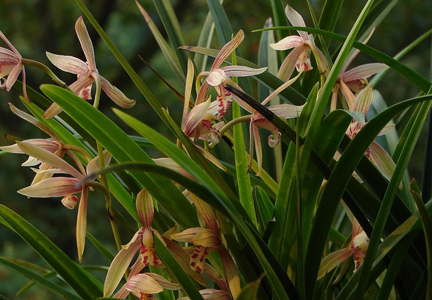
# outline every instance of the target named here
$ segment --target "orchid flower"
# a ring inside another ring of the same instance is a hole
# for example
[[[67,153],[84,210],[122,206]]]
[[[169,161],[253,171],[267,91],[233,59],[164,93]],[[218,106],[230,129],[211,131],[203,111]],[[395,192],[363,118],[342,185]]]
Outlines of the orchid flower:
[[[225,291],[236,299],[241,290],[239,276],[232,258],[222,243],[220,236],[218,223],[212,207],[192,193],[188,192],[186,195],[194,204],[200,217],[205,223],[200,227],[190,228],[178,233],[172,234],[170,237],[176,241],[192,243],[194,245],[186,249],[190,254],[190,266],[193,271],[200,274],[206,273],[213,278],[216,278],[213,271],[211,270],[206,262],[206,258],[208,254],[214,251],[218,252],[220,258],[225,271],[225,279],[230,289]],[[205,224],[208,228],[204,228]],[[225,285],[221,284],[221,288]]]
[[[164,289],[173,290],[177,290],[181,288],[179,284],[170,282],[162,276],[154,273],[141,273],[130,277],[120,291],[113,296],[117,299],[125,299],[130,292],[141,300],[155,300],[159,299],[153,294],[161,293]]]
[[[295,68],[299,71],[301,70],[306,71],[313,69],[310,61],[309,50],[313,52],[321,74],[323,74],[328,68],[326,60],[322,52],[316,46],[311,35],[304,31],[297,31],[300,36],[289,36],[284,38],[278,42],[270,45],[274,50],[286,50],[294,48],[287,56],[281,65],[277,76],[282,80],[285,81],[290,78]],[[287,17],[293,26],[302,27],[306,27],[305,23],[301,15],[287,4],[285,11]]]
[[[100,82],[100,87],[104,90],[108,97],[112,99],[118,106],[125,108],[130,108],[137,102],[128,98],[118,89],[112,85],[104,77],[100,76],[96,66],[96,64],[93,45],[87,30],[82,17],[81,17],[76,21],[75,28],[76,32],[87,61],[85,62],[72,56],[58,55],[47,52],[47,57],[55,66],[64,71],[77,75],[77,80],[69,86],[72,91],[84,100],[91,100],[91,87],[94,81],[96,83],[96,87]],[[62,110],[58,105],[54,103],[46,110],[44,117],[49,118],[54,116]]]
[[[22,63],[23,58],[17,50],[0,30],[0,38],[8,45],[11,50],[1,47],[0,48],[0,89],[5,89],[9,92],[16,81],[20,73],[22,72],[23,95],[24,95],[25,99],[29,101],[27,95],[26,88],[25,71],[23,61]],[[4,80],[4,76],[8,76],[6,80]]]
[[[104,285],[104,297],[111,295],[123,276],[137,251],[139,251],[139,255],[138,259],[132,268],[129,278],[131,278],[140,272],[145,266],[163,267],[162,263],[157,256],[155,252],[153,234],[158,235],[161,241],[163,240],[159,233],[154,229],[151,226],[154,214],[153,200],[150,194],[146,190],[142,190],[137,194],[136,205],[137,211],[141,221],[142,226],[135,234],[129,243],[123,246],[112,262],[107,273]]]
[[[337,103],[338,93],[339,89],[340,89],[348,105],[349,110],[353,110],[355,94],[359,93],[362,89],[368,85],[367,77],[368,78],[373,75],[386,70],[388,66],[382,63],[371,63],[358,66],[347,71],[347,69],[352,62],[355,58],[360,52],[357,48],[349,57],[343,66],[340,72],[333,90],[331,105],[331,111],[336,109]],[[367,43],[373,34],[373,30],[368,37],[364,40],[363,44]]]
[[[190,112],[186,118],[184,130],[185,134],[189,137],[196,139],[200,139],[212,142],[212,143],[217,144],[221,137],[220,130],[225,124],[223,121],[213,124],[212,121],[216,120],[215,115],[209,112],[210,110],[210,101],[209,99],[207,101],[196,105]]]
[[[321,262],[317,280],[321,278],[327,273],[336,267],[341,263],[345,261],[353,255],[354,265],[354,273],[360,267],[364,260],[369,243],[369,239],[368,237],[356,219],[354,219],[353,224],[351,240],[350,244],[347,247],[334,252],[326,256]]]
[[[212,289],[203,289],[205,290],[201,290],[198,292],[202,295],[203,299],[214,300],[231,300],[232,298],[231,296],[224,291],[220,290]],[[178,298],[178,300],[190,300],[190,298],[188,297],[180,297],[182,298]]]
[[[249,168],[250,169],[252,164],[254,151],[254,147],[255,145],[258,167],[258,171],[256,175],[259,176],[262,168],[262,146],[258,128],[262,128],[271,132],[271,134],[268,138],[268,144],[270,147],[274,147],[278,145],[281,138],[281,134],[276,126],[249,105],[240,99],[236,99],[237,103],[244,109],[252,114],[250,121],[250,139],[249,146],[250,150],[249,153],[250,157]],[[297,118],[306,104],[299,106],[288,104],[280,104],[266,107],[277,116],[286,119]],[[271,93],[267,98],[263,100],[261,104],[264,105],[268,103],[274,97],[297,80],[304,70],[301,69],[297,76],[287,81]]]
[[[30,197],[40,198],[63,197],[62,202],[68,209],[73,209],[79,200],[75,194],[81,192],[80,203],[78,208],[76,233],[78,253],[79,260],[81,261],[85,245],[85,239],[87,220],[86,222],[87,209],[88,187],[95,178],[87,178],[87,174],[93,174],[99,170],[99,162],[97,156],[89,162],[87,166],[84,174],[75,169],[74,167],[50,151],[27,142],[16,142],[21,151],[44,162],[54,168],[38,171],[53,174],[67,174],[73,177],[67,176],[50,177],[30,186],[23,188],[17,192],[21,194]],[[110,163],[111,156],[108,152],[104,151],[104,163],[106,166]],[[97,185],[95,182],[93,185]]]
[[[9,104],[11,110],[14,114],[37,127],[51,137],[51,139],[29,139],[24,141],[45,149],[53,153],[61,159],[66,152],[78,165],[80,165],[79,160],[74,153],[75,150],[80,153],[89,160],[91,159],[85,150],[77,146],[65,144],[57,137],[57,135],[44,124],[34,117],[20,110],[13,105]],[[52,169],[52,166],[43,161],[30,156],[21,166],[34,166],[39,165],[39,169],[36,174],[31,184],[32,186],[39,182],[52,176],[54,174],[47,172],[42,172],[45,170]],[[19,154],[25,154],[16,143],[13,145],[0,147],[4,151]]]
[[[240,30],[233,39],[224,45],[216,57],[209,72],[201,72],[197,78],[198,83],[202,77],[208,76],[200,88],[198,94],[196,104],[197,105],[205,101],[209,85],[213,86],[216,90],[218,94],[217,99],[217,103],[211,106],[211,113],[216,115],[219,120],[227,111],[234,97],[229,91],[225,89],[225,84],[228,83],[239,88],[229,77],[241,77],[257,75],[262,73],[268,68],[260,68],[256,69],[243,66],[230,66],[220,67],[222,64],[242,42],[244,38],[244,34],[242,30]],[[187,47],[182,47],[182,49],[187,49]]]
[[[188,112],[193,82],[194,71],[194,67],[191,61],[189,59],[188,64],[187,75],[185,89],[185,98],[183,112],[182,130],[187,136],[195,140],[200,139],[210,141],[215,144],[219,142],[220,138],[220,128],[224,126],[224,122],[212,123],[217,119],[214,112],[210,112],[210,100],[199,103],[199,100],[189,113]]]
[[[385,177],[390,180],[395,168],[395,164],[390,156],[379,144],[374,141],[369,147],[365,153],[366,157],[370,158],[375,165],[382,174]],[[354,101],[353,112],[359,112],[366,116],[367,111],[368,111],[372,101],[372,88],[369,84],[356,96]],[[364,127],[366,123],[362,123],[357,120],[353,120],[345,133],[352,139],[356,136],[359,131]],[[380,135],[386,134],[390,130],[395,126],[392,124],[387,124],[384,128],[379,134]]]

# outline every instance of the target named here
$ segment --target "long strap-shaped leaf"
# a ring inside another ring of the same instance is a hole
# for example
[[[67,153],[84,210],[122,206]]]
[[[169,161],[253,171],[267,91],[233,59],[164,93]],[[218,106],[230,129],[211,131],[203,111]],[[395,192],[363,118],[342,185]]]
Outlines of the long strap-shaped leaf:
[[[43,119],[44,111],[32,103],[28,103],[24,101],[24,103],[26,106],[37,119],[44,124],[49,128],[60,138],[63,143],[77,146],[86,149],[83,143],[77,139],[77,137],[70,132],[76,128],[71,128],[67,129],[58,122],[59,119],[53,119],[55,118],[47,119]],[[121,204],[137,221],[139,220],[138,215],[136,212],[135,204],[132,197],[112,174],[107,175],[108,184],[110,191],[114,196]]]
[[[3,205],[0,205],[0,216],[9,226],[12,229],[42,257],[70,286],[83,299],[94,299],[102,295],[102,284],[95,278],[93,276],[72,260],[51,241],[37,229],[18,214]]]
[[[1,265],[26,277],[30,279],[35,283],[47,289],[61,297],[64,297],[71,300],[79,300],[83,298],[81,298],[62,287],[56,284],[44,277],[30,270],[11,261],[4,259],[0,257],[0,265]]]
[[[327,234],[330,229],[332,220],[338,204],[342,196],[350,177],[369,146],[376,137],[382,128],[398,113],[403,109],[420,102],[419,99],[411,101],[405,101],[396,105],[391,107],[367,123],[365,126],[351,142],[343,153],[330,176],[317,209],[321,213],[316,215],[312,229],[309,247],[308,245],[307,256],[309,259],[306,263],[306,281],[312,284],[316,281],[316,277],[320,262],[322,253],[326,240]],[[422,101],[426,100],[423,97]]]
[[[227,197],[225,193],[212,179],[212,178],[182,151],[173,144],[151,128],[117,109],[113,111],[131,127],[143,136],[147,138],[161,151],[166,155],[171,158],[193,176],[214,195],[225,209],[234,223],[255,252],[264,270],[275,293],[280,299],[297,298],[297,292],[291,288],[292,284],[289,286],[282,285],[281,280],[277,275],[268,260],[267,256],[259,244],[256,238],[250,228],[246,223],[243,216],[247,216],[242,207],[237,206]]]
[[[388,55],[377,50],[372,47],[356,41],[354,41],[352,46],[360,50],[368,55],[389,66],[414,84],[418,87],[424,92],[428,91],[431,85],[430,81],[419,73],[410,68],[406,65],[398,61],[394,58]],[[296,30],[302,30],[310,33],[322,35],[341,42],[346,42],[346,37],[335,33],[319,29],[307,27],[297,27],[289,26],[285,28]],[[426,36],[431,33],[429,30],[426,34]],[[271,28],[268,30],[275,29],[279,29],[277,28]]]
[[[64,111],[76,120],[79,125],[87,130],[119,163],[126,162],[140,162],[153,163],[151,157],[141,148],[122,130],[113,122],[103,114],[88,103],[75,95],[59,87],[50,85],[44,85],[40,88],[50,99],[60,105]],[[142,172],[132,172],[132,176],[155,197],[183,228],[196,226],[198,224],[195,211],[183,194],[178,190],[172,182],[166,179],[155,176],[150,177]]]

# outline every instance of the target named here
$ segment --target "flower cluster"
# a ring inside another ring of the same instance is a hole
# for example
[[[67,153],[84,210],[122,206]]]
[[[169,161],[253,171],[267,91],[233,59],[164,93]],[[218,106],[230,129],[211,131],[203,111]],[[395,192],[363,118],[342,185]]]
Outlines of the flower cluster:
[[[118,196],[107,183],[105,175],[115,153],[102,141],[96,141],[97,150],[86,146],[68,144],[47,125],[63,110],[58,104],[52,103],[38,119],[10,105],[12,112],[37,127],[49,136],[45,139],[35,138],[16,141],[13,145],[0,147],[2,151],[30,156],[22,166],[30,166],[36,174],[30,185],[19,190],[19,194],[34,198],[61,197],[62,205],[72,210],[78,205],[76,228],[76,241],[80,263],[84,252],[87,227],[87,212],[89,193],[96,188],[103,191],[118,250],[108,269],[103,288],[103,297],[125,298],[132,294],[141,299],[160,299],[155,295],[166,290],[181,290],[180,280],[171,274],[164,257],[156,246],[160,243],[177,261],[179,266],[196,282],[204,299],[237,299],[242,292],[241,279],[234,256],[227,240],[231,238],[243,241],[242,230],[228,237],[226,231],[234,222],[221,212],[216,212],[204,196],[207,187],[191,175],[193,170],[186,171],[171,158],[155,158],[151,162],[158,166],[161,174],[170,177],[167,169],[203,193],[195,195],[193,189],[176,183],[173,188],[191,208],[196,210],[198,221],[186,229],[170,219],[163,232],[155,220],[166,211],[158,202],[158,187],[153,189],[138,180],[129,187],[122,179],[117,182],[135,202],[131,209],[136,214],[137,229],[126,245],[120,241],[111,204],[111,194]],[[247,121],[249,139],[247,175],[256,159],[256,185],[264,184],[263,150],[260,128],[268,131],[267,144],[273,148],[279,145],[282,137],[278,127],[244,100],[230,91],[228,85],[242,92],[242,84],[237,82],[238,77],[258,77],[268,71],[267,67],[236,65],[235,52],[246,36],[241,29],[216,55],[210,69],[195,76],[193,63],[189,59],[186,77],[182,124],[175,131],[178,141],[176,150],[188,152],[190,146],[227,173],[228,168],[214,156],[212,151],[224,136],[227,141],[233,142],[231,127]],[[267,45],[274,50],[291,50],[282,62],[274,79],[280,85],[260,102],[277,117],[296,125],[301,122],[294,119],[304,116],[305,122],[314,112],[315,98],[300,106],[289,103],[266,105],[287,88],[298,85],[315,66],[322,83],[327,80],[330,62],[320,50],[321,46],[308,31],[298,30],[296,34]],[[86,61],[70,56],[46,53],[50,62],[59,69],[78,76],[70,85],[63,84],[47,71],[77,101],[94,99],[94,108],[98,108],[101,90],[121,108],[132,108],[136,103],[98,73],[92,41],[81,16],[74,25]],[[354,50],[344,64],[335,84],[327,91],[332,94],[328,111],[332,112],[340,107],[354,117],[345,133],[351,140],[367,125],[366,115],[373,101],[373,89],[366,79],[388,68],[382,63],[366,64],[347,70],[360,51]],[[354,271],[363,263],[370,240],[354,217],[351,236],[341,249],[331,253],[322,260],[318,278],[322,277],[353,255]],[[23,58],[1,31],[0,37],[10,49],[0,47],[0,88],[9,91],[22,72],[23,95],[27,100],[24,65],[32,65],[47,70],[45,66]],[[395,169],[395,163],[387,152],[376,141],[367,146],[366,155],[386,179],[390,180]],[[300,14],[288,5],[284,12],[292,25],[307,30],[306,25]],[[243,109],[242,116],[227,121],[233,101]],[[389,124],[379,134],[386,134],[394,126]],[[197,47],[183,46],[182,50],[195,51]],[[150,167],[140,161],[133,161],[141,167]],[[259,216],[269,222],[274,216]],[[304,192],[299,181],[297,188],[299,193]],[[292,174],[299,163],[293,162]],[[255,220],[246,220],[252,227]],[[333,157],[338,160],[340,154],[336,152]],[[232,206],[243,204],[242,199]],[[182,145],[180,141],[185,141],[191,145]],[[239,196],[234,192],[231,200]],[[304,151],[299,144],[298,152]],[[277,188],[270,188],[275,194]],[[300,174],[305,170],[295,170]],[[259,203],[258,207],[268,205]]]

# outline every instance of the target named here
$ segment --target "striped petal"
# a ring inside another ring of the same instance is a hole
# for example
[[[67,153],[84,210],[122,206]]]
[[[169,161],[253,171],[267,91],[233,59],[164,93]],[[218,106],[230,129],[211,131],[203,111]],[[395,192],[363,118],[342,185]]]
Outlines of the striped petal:
[[[136,208],[142,224],[145,229],[150,229],[153,218],[154,214],[153,198],[147,190],[143,189],[137,194],[136,201]]]
[[[64,160],[49,151],[29,143],[23,142],[16,142],[22,151],[28,155],[36,158],[40,160],[49,164],[50,165],[65,171],[69,174],[76,178],[81,180],[85,177],[68,163]]]
[[[260,68],[252,68],[244,66],[234,65],[236,66],[227,66],[220,69],[224,71],[226,75],[226,76],[233,77],[243,77],[257,75],[262,73],[266,71],[268,67]]]
[[[382,63],[371,63],[369,64],[365,64],[351,69],[343,74],[342,79],[343,81],[348,82],[367,78],[377,73],[384,71],[389,68],[388,66]]]
[[[225,44],[216,57],[214,62],[210,70],[211,71],[213,71],[219,68],[222,63],[227,59],[229,55],[231,55],[234,50],[238,47],[243,40],[244,38],[244,33],[241,29],[232,40],[226,44]]]
[[[136,253],[140,247],[140,243],[133,243],[130,247],[121,249],[111,263],[109,268],[105,279],[104,286],[103,296],[107,297],[111,295],[119,283],[128,268],[131,261]]]
[[[101,76],[100,75],[101,82],[101,86],[104,91],[111,100],[121,107],[126,108],[130,108],[134,106],[137,100],[133,100],[128,98],[117,88],[109,83],[106,79]]]
[[[76,22],[75,27],[76,33],[81,45],[83,51],[87,61],[87,63],[89,67],[92,71],[96,70],[96,65],[93,45],[89,35],[82,17],[79,17],[77,21]]]
[[[40,198],[61,197],[81,191],[81,186],[79,180],[75,178],[65,177],[53,177],[44,180],[34,185],[16,191],[20,194],[30,197]]]
[[[369,148],[370,152],[370,157],[378,169],[386,179],[390,180],[392,176],[395,169],[395,163],[388,153],[378,144],[374,141],[370,146]]]
[[[72,56],[59,55],[46,52],[46,55],[50,62],[58,68],[63,71],[74,74],[84,75],[89,73],[89,68],[87,64],[83,61],[82,60]]]
[[[306,25],[302,17],[298,12],[288,5],[287,5],[285,9],[285,11],[286,15],[290,22],[293,26],[302,27],[306,27]],[[309,40],[309,37],[307,32],[303,31],[298,31],[299,35],[305,40]]]
[[[293,35],[294,36],[289,36],[282,39],[279,42],[270,44],[270,47],[274,49],[275,50],[287,50],[293,48],[295,48],[301,46],[304,42],[303,38],[302,37]]]

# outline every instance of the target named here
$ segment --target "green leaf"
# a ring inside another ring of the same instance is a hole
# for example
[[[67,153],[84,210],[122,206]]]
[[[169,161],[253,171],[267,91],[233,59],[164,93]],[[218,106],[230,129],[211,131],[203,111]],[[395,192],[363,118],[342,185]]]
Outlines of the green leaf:
[[[179,23],[172,6],[171,1],[165,0],[153,0],[153,2],[163,23],[165,29],[175,52],[178,60],[184,71],[184,75],[187,67],[187,60],[188,58],[186,54],[178,49],[180,46],[184,46],[186,44]]]
[[[90,273],[86,272],[83,268],[73,261],[62,251],[44,235],[37,229],[20,216],[8,208],[3,205],[0,205],[0,217],[27,243],[57,272],[71,288],[75,290],[77,294],[84,299],[93,299],[98,296],[102,295],[102,284],[93,277]],[[40,281],[42,279],[36,278]]]
[[[336,25],[344,0],[326,0],[322,9],[322,12],[319,21],[319,28],[332,32],[334,29]]]
[[[366,54],[376,59],[380,62],[384,63],[414,84],[424,92],[428,91],[431,85],[429,80],[406,65],[399,62],[394,58],[377,50],[372,47],[356,41],[353,41],[352,46],[360,50]],[[346,41],[347,37],[334,33],[319,29],[307,27],[298,27],[290,26],[286,29],[301,30],[315,34],[319,34],[324,36],[329,37],[340,42]],[[426,35],[422,35],[423,38],[428,37],[426,36],[431,34],[429,30]],[[271,28],[267,30],[274,30],[279,28]]]
[[[252,76],[254,78],[269,89],[274,90],[281,86],[284,82],[278,78],[274,75],[267,71],[258,75]],[[288,102],[297,105],[301,105],[305,103],[305,97],[297,91],[290,86],[279,93],[279,96]],[[211,49],[200,47],[189,46],[185,50],[203,54],[213,57],[216,57],[220,50]],[[259,66],[247,60],[240,57],[236,57],[238,65],[246,66],[253,68],[259,68]],[[226,63],[231,63],[231,59],[227,57]]]
[[[154,130],[141,122],[116,109],[113,111],[131,127],[139,133],[148,139],[161,151],[176,162],[200,182],[220,203],[224,208],[239,230],[245,237],[256,254],[264,270],[267,274],[270,283],[276,294],[281,299],[288,299],[287,293],[291,295],[297,295],[296,291],[292,290],[291,286],[283,286],[279,278],[276,274],[264,252],[269,250],[261,247],[266,247],[266,245],[261,245],[254,235],[245,221],[249,219],[243,208],[236,203],[229,200],[225,193],[212,179],[207,173],[198,166],[196,162],[192,160],[182,151]]]
[[[221,45],[228,43],[231,39],[233,32],[232,28],[221,2],[218,0],[206,0],[213,18],[217,34]]]
[[[272,220],[274,216],[274,206],[270,199],[262,188],[258,186],[257,185],[254,189],[255,193],[256,204],[260,218],[260,223],[262,227],[263,231],[267,228],[267,226]]]
[[[30,279],[35,283],[43,287],[57,295],[69,299],[74,300],[78,300],[83,299],[60,286],[56,284],[42,276],[24,267],[10,261],[6,259],[0,258],[0,265],[1,265],[26,277]]]
[[[172,271],[171,273],[175,276],[176,281],[180,284],[190,298],[191,299],[203,299],[201,295],[198,291],[194,283],[191,279],[185,272],[182,268],[177,261],[159,238],[154,239],[155,245],[155,249],[159,257],[167,268]]]
[[[249,217],[256,226],[257,222],[254,203],[252,197],[251,183],[248,172],[248,160],[245,154],[245,147],[243,129],[242,124],[237,124],[233,126],[234,144],[234,149],[236,172],[236,176],[240,202],[245,210]],[[233,119],[237,118],[241,116],[240,106],[234,102],[232,105],[232,109]]]
[[[243,287],[241,292],[237,298],[235,299],[240,300],[252,300],[257,299],[258,295],[258,293],[261,281],[264,276],[264,274],[260,276],[260,278],[253,282],[249,283]]]
[[[113,122],[103,114],[88,103],[75,95],[59,87],[47,85],[42,85],[41,89],[49,98],[61,106],[63,110],[77,121],[79,125],[87,130],[113,157],[118,163],[131,162],[138,162],[153,163],[152,158],[141,148],[122,130]],[[139,183],[143,187],[147,188],[152,195],[170,214],[183,228],[194,227],[197,223],[196,214],[194,209],[190,203],[171,181],[155,176],[150,177],[141,172],[131,172],[131,174]]]
[[[41,122],[49,128],[60,138],[63,143],[77,146],[83,149],[86,149],[90,156],[94,158],[94,153],[84,145],[76,136],[76,130],[70,126],[80,127],[74,122],[71,124],[65,122],[60,117],[48,119],[43,119],[44,111],[32,103],[29,103],[23,102],[32,114]],[[119,202],[129,213],[132,216],[138,221],[139,220],[134,201],[130,194],[125,189],[118,179],[113,176],[110,173],[107,177],[108,184],[110,191]],[[82,162],[86,165],[88,161],[83,156],[78,153],[78,157],[80,157]],[[87,142],[91,143],[94,141],[89,141]],[[85,136],[88,136],[87,131]]]

